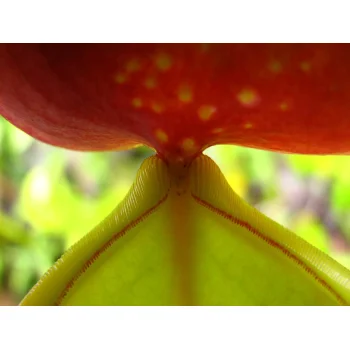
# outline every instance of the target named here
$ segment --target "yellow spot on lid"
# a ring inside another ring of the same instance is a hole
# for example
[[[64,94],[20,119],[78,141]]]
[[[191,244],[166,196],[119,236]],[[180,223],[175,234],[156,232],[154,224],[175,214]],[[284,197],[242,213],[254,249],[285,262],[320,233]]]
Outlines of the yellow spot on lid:
[[[159,114],[163,112],[164,110],[163,104],[162,106],[160,103],[154,102],[151,104],[151,108],[154,112]]]
[[[143,103],[141,99],[139,98],[133,98],[132,100],[132,104],[135,108],[139,108],[142,107]]]
[[[182,147],[185,152],[190,153],[195,152],[197,148],[194,139],[190,138],[187,138],[182,141]]]
[[[166,132],[165,132],[161,129],[157,129],[155,133],[156,137],[160,142],[164,143],[168,142],[168,136]]]
[[[254,106],[258,101],[259,100],[257,95],[253,90],[249,89],[243,89],[237,96],[237,98],[241,104],[242,104],[245,106]]]
[[[156,79],[153,77],[150,77],[146,78],[144,82],[144,86],[148,89],[154,89],[156,87],[157,83]]]
[[[281,112],[282,111],[284,111],[288,110],[289,107],[287,103],[286,102],[282,102],[279,107],[280,107]]]
[[[212,131],[212,133],[217,134],[223,132],[224,129],[222,128],[214,128]]]
[[[268,67],[270,71],[274,73],[278,73],[281,72],[283,67],[282,66],[281,62],[280,62],[276,60],[270,62]]]
[[[198,114],[201,120],[206,121],[210,119],[213,115],[215,113],[216,109],[214,106],[210,105],[202,105],[198,110]]]
[[[158,69],[162,71],[166,71],[170,69],[172,65],[172,61],[171,56],[165,53],[161,53],[156,57],[156,61],[155,62]]]
[[[125,74],[121,73],[120,73],[116,74],[116,75],[114,79],[117,82],[115,83],[122,84],[125,82],[126,82],[127,78]]]
[[[126,71],[131,73],[134,72],[139,71],[141,67],[140,62],[138,59],[133,59],[129,61],[128,61],[126,65]]]
[[[304,61],[300,63],[300,69],[304,72],[309,72],[311,69],[311,63],[306,61]]]
[[[188,85],[181,85],[178,91],[178,98],[181,102],[188,103],[192,101],[193,97],[192,90],[190,86]]]
[[[201,51],[204,53],[208,51],[210,47],[210,44],[208,43],[201,43],[200,46]]]
[[[244,128],[247,129],[251,129],[253,126],[253,124],[249,122],[248,122],[244,124]]]

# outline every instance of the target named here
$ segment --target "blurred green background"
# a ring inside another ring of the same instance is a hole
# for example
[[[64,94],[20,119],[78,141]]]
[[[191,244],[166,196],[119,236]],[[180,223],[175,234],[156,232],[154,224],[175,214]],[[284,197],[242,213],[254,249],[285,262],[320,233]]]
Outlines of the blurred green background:
[[[142,147],[128,151],[118,152],[86,153],[63,150],[39,142],[17,129],[0,116],[0,305],[16,305],[40,277],[61,255],[71,245],[79,239],[104,218],[122,199],[130,187],[141,163],[152,151]],[[350,156],[314,156],[284,155],[234,146],[215,146],[205,152],[217,162],[234,190],[251,204],[276,221],[289,228],[346,266],[350,268],[350,177],[347,170],[350,166]]]

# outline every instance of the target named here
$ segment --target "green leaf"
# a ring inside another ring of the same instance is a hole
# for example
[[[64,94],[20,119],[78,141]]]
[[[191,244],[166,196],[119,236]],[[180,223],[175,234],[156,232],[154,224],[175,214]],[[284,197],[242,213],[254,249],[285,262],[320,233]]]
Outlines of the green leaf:
[[[31,255],[29,251],[25,250],[14,249],[12,253],[13,258],[12,265],[11,263],[12,268],[10,274],[9,285],[10,283],[10,289],[20,296],[23,296],[28,289],[31,285],[31,281],[33,277],[34,273],[34,263]]]
[[[5,214],[0,211],[0,244],[10,243],[20,245],[26,245],[30,238],[30,232],[25,229],[24,225],[16,221],[11,217]]]

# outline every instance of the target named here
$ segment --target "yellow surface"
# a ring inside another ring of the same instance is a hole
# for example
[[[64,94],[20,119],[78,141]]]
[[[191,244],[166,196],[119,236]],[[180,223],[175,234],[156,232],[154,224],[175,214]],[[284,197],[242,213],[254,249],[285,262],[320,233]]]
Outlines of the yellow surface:
[[[111,213],[109,217],[69,250],[43,277],[24,299],[21,305],[333,305],[350,303],[350,271],[248,205],[234,193],[213,161],[208,156],[200,156],[189,166],[180,163],[167,165],[155,155],[144,162],[129,193],[121,204]]]

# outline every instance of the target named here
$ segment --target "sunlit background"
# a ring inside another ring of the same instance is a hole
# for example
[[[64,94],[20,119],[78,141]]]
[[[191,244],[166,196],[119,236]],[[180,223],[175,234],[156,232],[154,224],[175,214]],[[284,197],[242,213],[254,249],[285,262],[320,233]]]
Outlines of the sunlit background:
[[[153,152],[144,148],[120,152],[86,153],[63,150],[38,142],[14,127],[0,116],[0,305],[16,305],[40,277],[61,255],[71,245],[78,240],[105,217],[122,199],[129,189],[142,161]],[[248,202],[276,221],[289,228],[320,249],[350,268],[350,177],[348,171],[350,167],[350,156],[314,156],[284,155],[234,146],[217,146],[205,151],[220,167],[233,189]]]

